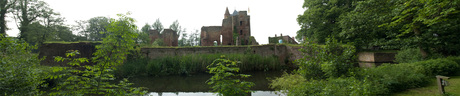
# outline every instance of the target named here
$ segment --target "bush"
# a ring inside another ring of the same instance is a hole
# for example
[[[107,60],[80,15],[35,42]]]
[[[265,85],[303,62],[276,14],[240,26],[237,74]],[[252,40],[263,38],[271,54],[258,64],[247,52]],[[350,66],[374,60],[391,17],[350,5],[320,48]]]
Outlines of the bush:
[[[355,52],[355,47],[350,44],[343,44],[335,39],[333,38],[328,38],[325,45],[321,45],[313,43],[305,43],[303,48],[299,50],[304,53],[304,58],[296,60],[296,62],[299,67],[300,68],[296,71],[308,79],[323,79],[331,77],[336,77],[345,76],[349,75],[349,70],[353,70],[356,59]]]
[[[212,62],[213,63],[206,67],[209,71],[207,73],[214,74],[207,82],[208,85],[212,85],[211,89],[212,88],[214,92],[218,93],[218,96],[245,96],[253,92],[249,89],[256,84],[249,82],[242,81],[238,78],[246,78],[250,76],[251,75],[242,74],[238,74],[235,72],[239,72],[240,67],[239,69],[237,66],[237,62],[227,59],[226,60],[224,55],[222,55],[220,59],[217,59]]]
[[[383,87],[366,80],[359,80],[352,77],[347,77],[349,78],[331,78],[324,80],[313,80],[306,82],[301,83],[290,90],[288,96],[362,96],[373,95],[377,95],[378,92],[374,92],[374,91],[378,91]]]
[[[458,55],[457,57],[453,56],[450,56],[445,59],[447,59],[455,62],[460,65],[460,57]]]
[[[420,69],[420,72],[428,76],[443,75],[452,75],[457,72],[460,67],[459,66],[457,62],[448,59],[443,58],[441,59],[434,59],[418,62],[413,63],[411,64],[418,65],[422,66],[422,69]]]
[[[285,73],[280,77],[276,78],[272,80],[269,81],[271,81],[270,86],[271,89],[275,89],[279,91],[281,91],[281,93],[286,94],[289,92],[288,90],[292,89],[299,85],[299,84],[303,83],[307,81],[302,75],[298,74],[291,74]]]
[[[381,92],[376,92],[379,94],[387,94],[390,92],[397,92],[405,90],[411,88],[415,88],[419,87],[424,86],[428,83],[428,77],[424,74],[420,73],[418,70],[424,67],[415,65],[407,64],[384,64],[378,67],[369,69],[365,69],[359,73],[359,78],[367,78],[367,79],[383,85],[383,88],[387,88],[385,90],[381,90]]]
[[[421,54],[419,49],[412,48],[410,49],[406,49],[398,51],[398,52],[395,56],[395,62],[402,63],[411,63],[421,61],[423,60],[423,58]]]
[[[31,46],[27,43],[16,40],[9,38],[4,37],[0,33],[0,95],[8,96],[12,96],[16,95],[21,96],[21,95],[25,96],[30,95],[38,95],[39,90],[38,89],[43,82],[45,77],[41,69],[37,68],[39,61],[37,54],[31,54],[31,50],[35,49],[35,46]]]

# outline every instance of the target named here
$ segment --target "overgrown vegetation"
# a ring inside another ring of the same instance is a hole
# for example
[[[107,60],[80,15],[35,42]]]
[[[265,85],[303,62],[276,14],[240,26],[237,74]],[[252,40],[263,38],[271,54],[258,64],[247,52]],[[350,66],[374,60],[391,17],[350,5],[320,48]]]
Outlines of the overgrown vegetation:
[[[54,76],[50,76],[51,79],[60,78],[65,78],[64,81],[58,83],[58,84],[49,95],[117,95],[135,95],[139,94],[141,95],[147,93],[140,88],[133,88],[129,87],[132,83],[127,83],[127,79],[125,79],[118,84],[111,84],[108,82],[116,79],[110,72],[115,70],[115,66],[118,66],[123,63],[126,59],[126,55],[129,54],[129,50],[133,50],[134,43],[134,39],[137,35],[133,32],[136,30],[136,26],[133,24],[135,20],[122,14],[118,14],[119,19],[110,19],[110,23],[107,27],[107,32],[103,33],[107,36],[103,39],[102,44],[96,46],[97,50],[94,54],[96,56],[92,58],[92,61],[96,63],[95,65],[81,65],[79,63],[88,62],[88,58],[72,58],[79,53],[76,51],[72,51],[66,54],[67,58],[59,57],[55,57],[56,61],[70,61],[67,63],[73,67],[54,67],[53,70],[54,72],[58,71],[68,71],[63,74],[59,74]]]
[[[178,56],[174,56],[162,57],[154,59],[151,59],[143,57],[129,59],[126,63],[118,67],[115,73],[118,76],[151,76],[174,75],[189,75],[195,73],[204,72],[208,71],[206,67],[214,61],[212,60],[218,59],[221,55],[225,55],[229,59],[239,61],[238,65],[241,71],[259,71],[280,70],[288,67],[281,65],[277,57],[273,56],[263,56],[255,54],[188,54],[190,55]]]
[[[308,43],[303,46],[306,46],[303,52],[307,53],[308,55],[313,54],[312,56],[308,56],[296,62],[300,67],[298,70],[291,74],[287,74],[273,80],[272,81],[271,87],[280,90],[287,90],[281,92],[291,96],[320,95],[328,95],[326,96],[335,95],[341,96],[348,95],[390,95],[393,93],[398,92],[412,88],[427,86],[429,78],[434,78],[435,75],[443,75],[448,76],[458,73],[460,57],[454,57],[435,59],[431,59],[429,60],[416,62],[411,59],[401,59],[401,62],[414,62],[412,63],[388,64],[384,64],[375,68],[355,68],[351,66],[354,62],[348,60],[343,58],[352,58],[351,54],[347,55],[342,53],[335,53],[331,54],[331,52],[344,52],[351,49],[337,49],[337,45],[342,45],[339,43],[329,43],[332,42],[337,42],[333,39],[327,39],[325,47],[317,47],[316,44]],[[335,64],[337,64],[334,68],[347,68],[347,70],[339,69],[324,70],[330,66]],[[418,54],[420,53],[404,53],[408,55]],[[323,50],[334,49],[333,51],[325,51]],[[298,76],[302,76],[302,78],[298,78]],[[353,51],[353,47],[348,47],[352,49]],[[312,50],[310,51],[305,51],[306,50]]]
[[[46,75],[42,71],[42,70],[37,68],[39,63],[38,55],[31,53],[31,50],[35,49],[36,47],[24,42],[20,40],[9,38],[4,37],[3,34],[0,34],[0,95],[8,96],[21,95],[39,95],[39,90],[37,89],[41,86],[46,88],[46,84],[42,85],[44,81]]]
[[[299,67],[297,73],[301,74],[307,79],[323,79],[331,77],[349,76],[349,70],[353,70],[353,66],[356,60],[355,53],[355,49],[353,45],[347,44],[343,44],[335,39],[333,38],[329,38],[324,46],[318,44],[312,43],[308,43],[304,44],[304,48],[299,50],[304,53],[304,57],[295,61]]]
[[[354,42],[357,50],[377,48],[384,49],[397,49],[416,48],[420,50],[421,54],[425,57],[431,54],[454,55],[460,55],[460,50],[456,50],[460,45],[460,41],[455,38],[460,35],[460,25],[458,25],[460,13],[458,4],[459,0],[309,0],[304,2],[302,7],[306,9],[303,14],[298,16],[297,20],[301,27],[296,36],[297,39],[308,38],[308,41],[324,44],[328,36],[334,36],[339,40],[345,42]]]
[[[251,93],[252,92],[249,88],[255,85],[251,82],[242,81],[238,78],[246,78],[250,76],[251,75],[241,74],[237,74],[234,72],[239,72],[240,68],[238,68],[237,63],[237,62],[226,59],[224,55],[222,55],[219,59],[215,59],[211,64],[206,67],[209,71],[208,73],[213,74],[214,74],[207,82],[208,85],[212,85],[212,87],[213,91],[218,93],[218,96],[245,96]]]

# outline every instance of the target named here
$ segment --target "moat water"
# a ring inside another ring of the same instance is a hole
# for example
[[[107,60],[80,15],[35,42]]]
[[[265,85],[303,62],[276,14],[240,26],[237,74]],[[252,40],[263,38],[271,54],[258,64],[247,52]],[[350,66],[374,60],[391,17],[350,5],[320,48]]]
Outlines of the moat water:
[[[209,91],[213,90],[210,87],[206,82],[213,75],[209,74],[202,73],[204,74],[195,74],[188,76],[172,76],[150,77],[143,77],[129,78],[130,82],[134,83],[134,87],[147,87],[149,92],[148,95],[153,96],[215,96],[217,95]],[[250,89],[254,91],[250,96],[279,96],[279,94],[276,94],[273,89],[270,89],[269,86],[270,80],[276,77],[280,77],[283,73],[282,71],[272,71],[268,72],[254,72],[244,73],[252,76],[241,80],[249,81],[255,83],[255,85]]]

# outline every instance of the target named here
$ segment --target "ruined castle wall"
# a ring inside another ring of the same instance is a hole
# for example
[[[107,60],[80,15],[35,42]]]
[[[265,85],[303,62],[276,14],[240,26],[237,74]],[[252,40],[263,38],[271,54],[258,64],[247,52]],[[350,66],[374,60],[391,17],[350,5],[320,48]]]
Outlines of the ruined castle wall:
[[[148,43],[152,44],[156,39],[160,38],[160,33],[156,30],[149,30],[149,38],[152,40]]]
[[[179,37],[176,32],[170,29],[164,29],[163,34],[162,32],[161,38],[163,38],[163,41],[166,46],[178,46],[178,37]]]
[[[277,56],[280,62],[280,64],[288,64],[290,60],[291,62],[295,60],[296,59],[300,59],[300,57],[295,55],[300,53],[297,49],[289,50],[287,49],[289,48],[284,45],[263,45],[259,46],[244,46],[214,47],[205,47],[183,48],[142,48],[141,51],[145,55],[150,58],[156,58],[168,56],[181,56],[191,54],[240,54],[249,53],[258,54],[262,56]]]
[[[66,63],[68,62],[58,62],[54,61],[54,57],[57,56],[65,57],[68,50],[79,50],[79,52],[80,54],[75,56],[75,58],[87,58],[89,59],[93,57],[92,53],[96,52],[96,50],[95,46],[101,43],[93,43],[85,42],[82,42],[78,43],[72,43],[68,44],[56,43],[48,43],[42,44],[39,49],[40,50],[39,54],[39,58],[43,58],[45,59],[40,62],[41,65],[54,66],[68,66]],[[91,62],[90,62],[86,62],[88,63],[84,63],[81,65],[92,64]]]
[[[238,27],[237,28],[237,32],[239,33],[239,40],[240,44],[244,45],[248,45],[251,34],[250,29],[250,24],[249,19],[250,19],[248,15],[247,16],[247,11],[239,11],[236,21],[234,22],[234,26]]]
[[[217,41],[218,45],[222,45],[220,43],[220,41],[221,43],[220,38],[222,27],[220,26],[209,26],[205,27],[202,27],[201,30],[201,46],[212,46],[214,45],[214,41]]]
[[[234,41],[233,38],[233,30],[232,21],[232,17],[225,19],[223,19],[222,24],[222,32],[221,30],[222,38],[222,45],[235,45],[233,41]]]

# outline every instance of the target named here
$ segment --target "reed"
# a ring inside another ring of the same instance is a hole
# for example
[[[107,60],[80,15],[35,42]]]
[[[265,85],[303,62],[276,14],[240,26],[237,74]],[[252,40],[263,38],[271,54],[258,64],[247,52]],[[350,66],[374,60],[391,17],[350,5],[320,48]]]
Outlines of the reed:
[[[130,59],[122,65],[118,66],[115,72],[116,75],[125,77],[130,76],[152,76],[175,75],[188,75],[196,73],[204,73],[207,71],[206,66],[212,63],[213,60],[218,59],[221,55],[225,55],[228,59],[239,62],[237,64],[241,71],[245,72],[250,71],[260,71],[281,70],[287,68],[286,66],[280,64],[280,62],[276,56],[263,56],[255,54],[188,54],[190,55],[178,56],[171,56],[153,59],[144,58]]]

